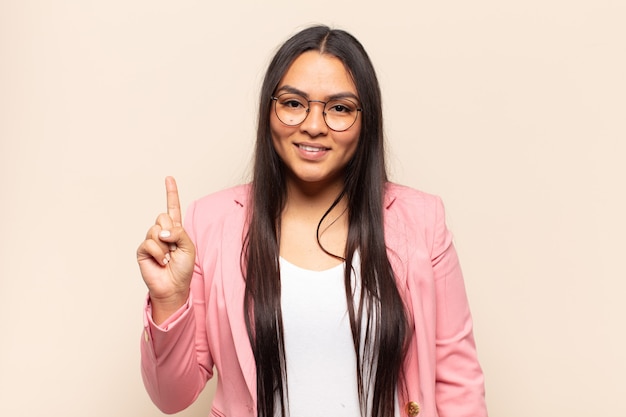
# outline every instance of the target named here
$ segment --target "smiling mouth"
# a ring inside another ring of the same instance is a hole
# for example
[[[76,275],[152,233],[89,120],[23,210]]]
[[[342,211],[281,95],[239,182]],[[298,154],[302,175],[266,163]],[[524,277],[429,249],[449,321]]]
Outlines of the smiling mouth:
[[[298,148],[308,152],[320,152],[324,151],[329,150],[329,148],[323,147],[316,147],[308,145],[297,144],[297,146]]]

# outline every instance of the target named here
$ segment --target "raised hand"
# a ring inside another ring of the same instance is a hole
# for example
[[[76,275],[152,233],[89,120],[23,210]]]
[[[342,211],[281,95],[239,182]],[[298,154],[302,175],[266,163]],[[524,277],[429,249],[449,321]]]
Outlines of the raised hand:
[[[177,187],[174,177],[167,177],[165,181],[167,200],[167,212],[159,215],[154,225],[149,229],[145,239],[137,249],[137,259],[143,279],[149,290],[152,306],[153,319],[158,325],[184,304],[188,298],[191,279],[193,272],[195,257],[195,247],[182,226],[182,218]]]

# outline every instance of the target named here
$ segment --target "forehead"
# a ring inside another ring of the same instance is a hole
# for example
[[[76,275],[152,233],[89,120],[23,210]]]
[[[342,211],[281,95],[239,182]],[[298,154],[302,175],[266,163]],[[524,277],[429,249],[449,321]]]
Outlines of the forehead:
[[[311,97],[319,98],[338,94],[339,93],[348,93],[357,94],[356,88],[352,79],[351,75],[341,60],[332,55],[321,53],[318,51],[307,51],[294,60],[286,72],[278,85],[278,89],[284,86],[288,86],[293,87],[304,92]]]

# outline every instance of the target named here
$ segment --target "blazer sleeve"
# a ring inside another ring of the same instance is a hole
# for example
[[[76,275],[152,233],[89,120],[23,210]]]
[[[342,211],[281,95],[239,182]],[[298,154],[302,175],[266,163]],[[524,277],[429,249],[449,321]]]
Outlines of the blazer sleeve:
[[[160,410],[169,414],[181,411],[193,403],[203,389],[208,379],[212,377],[213,363],[209,353],[206,329],[202,324],[206,315],[203,298],[205,285],[202,271],[196,258],[191,287],[190,298],[184,306],[159,327],[152,321],[150,304],[148,298],[144,311],[144,328],[141,344],[141,371],[144,384],[151,399]],[[195,204],[192,204],[185,219],[185,229],[197,247],[193,223]]]
[[[473,334],[473,326],[462,273],[457,254],[445,222],[444,208],[441,199],[437,198],[435,206],[435,224],[433,229],[431,258],[435,282],[436,304],[436,381],[435,389],[437,409],[440,417],[486,417],[487,413],[485,401],[484,382],[483,374],[479,364]]]

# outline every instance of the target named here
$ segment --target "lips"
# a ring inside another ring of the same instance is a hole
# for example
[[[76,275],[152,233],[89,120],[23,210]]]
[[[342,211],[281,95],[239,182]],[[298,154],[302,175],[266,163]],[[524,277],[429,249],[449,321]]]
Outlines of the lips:
[[[331,149],[327,147],[314,143],[294,143],[295,148],[298,154],[302,160],[314,162],[315,161],[320,161],[325,159]]]
[[[329,150],[329,148],[324,147],[307,145],[303,144],[296,144],[297,147],[302,150],[309,152],[320,152]]]

